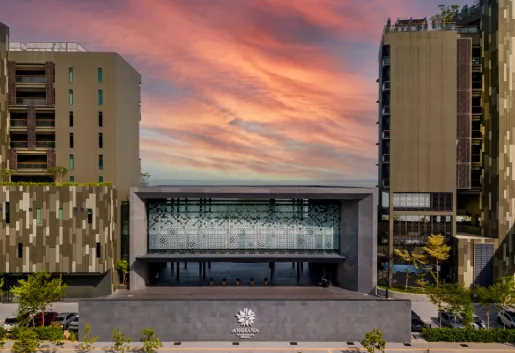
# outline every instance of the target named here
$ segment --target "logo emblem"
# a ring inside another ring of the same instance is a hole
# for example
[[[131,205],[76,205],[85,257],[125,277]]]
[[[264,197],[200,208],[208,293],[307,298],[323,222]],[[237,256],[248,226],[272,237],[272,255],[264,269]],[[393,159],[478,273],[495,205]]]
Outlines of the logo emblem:
[[[253,325],[255,320],[255,311],[254,313],[251,309],[245,308],[244,309],[239,311],[236,315],[237,320],[240,325],[244,327],[249,327]]]

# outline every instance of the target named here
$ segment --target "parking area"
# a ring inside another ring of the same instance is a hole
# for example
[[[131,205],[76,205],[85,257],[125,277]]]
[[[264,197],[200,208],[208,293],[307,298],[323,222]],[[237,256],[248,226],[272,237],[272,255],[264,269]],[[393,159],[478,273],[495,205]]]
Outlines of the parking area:
[[[58,313],[73,312],[78,312],[78,302],[59,302],[52,305],[52,307],[49,306],[48,309],[50,311],[54,311]],[[5,318],[17,315],[18,304],[14,303],[4,303],[0,305],[0,325],[3,326]]]

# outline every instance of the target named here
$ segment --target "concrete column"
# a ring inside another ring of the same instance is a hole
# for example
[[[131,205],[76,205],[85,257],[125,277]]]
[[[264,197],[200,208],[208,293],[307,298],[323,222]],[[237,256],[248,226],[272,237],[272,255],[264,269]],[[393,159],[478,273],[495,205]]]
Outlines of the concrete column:
[[[130,273],[129,275],[130,279],[130,290],[135,290],[144,289],[148,280],[147,269],[147,265],[144,261],[135,259],[139,256],[144,256],[147,252],[148,241],[147,224],[147,215],[145,202],[134,192],[138,188],[131,188],[130,193],[130,225],[131,233],[129,245],[130,245],[130,255],[129,259]]]

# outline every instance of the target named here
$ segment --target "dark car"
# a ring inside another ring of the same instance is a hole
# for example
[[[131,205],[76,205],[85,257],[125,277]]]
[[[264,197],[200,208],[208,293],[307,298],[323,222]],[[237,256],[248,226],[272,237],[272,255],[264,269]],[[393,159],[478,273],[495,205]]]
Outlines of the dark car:
[[[419,316],[415,313],[412,310],[411,315],[412,315],[411,320],[411,331],[414,332],[421,332],[423,328],[429,328],[429,325],[423,322]]]
[[[69,325],[76,316],[78,316],[78,313],[61,313],[53,319],[52,324],[56,324],[63,328],[65,330],[67,330]]]
[[[52,322],[58,315],[58,314],[59,313],[50,311],[51,312],[45,312],[44,314],[41,312],[35,315],[33,319],[29,322],[29,327],[35,326],[36,327],[46,326],[50,326]]]

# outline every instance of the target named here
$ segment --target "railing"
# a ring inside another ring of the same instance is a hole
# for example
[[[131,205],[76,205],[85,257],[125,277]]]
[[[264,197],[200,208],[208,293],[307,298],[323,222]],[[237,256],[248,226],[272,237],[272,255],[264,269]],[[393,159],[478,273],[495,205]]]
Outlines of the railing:
[[[477,227],[470,225],[465,225],[456,223],[456,231],[459,232],[467,233],[473,235],[480,236],[481,234],[481,229],[478,227]]]
[[[36,119],[35,122],[36,127],[55,127],[55,120],[53,119]]]
[[[383,65],[390,65],[390,57],[384,57],[382,61]]]
[[[27,125],[27,119],[10,119],[10,126],[15,127],[26,127]]]
[[[55,148],[55,142],[51,141],[36,141],[35,145],[37,149],[38,148]]]
[[[475,81],[477,82],[472,82],[472,89],[475,90],[481,90],[482,88],[482,82],[480,81]]]
[[[472,114],[482,114],[482,107],[472,107]]]
[[[16,98],[16,104],[19,105],[46,105],[47,103],[46,99],[27,98]]]
[[[390,139],[390,130],[383,130],[382,134],[382,138],[385,139]]]
[[[10,144],[11,148],[28,148],[28,142],[15,141],[11,141]]]
[[[384,32],[416,32],[439,31],[455,31],[460,34],[473,33],[478,33],[479,29],[476,27],[459,27],[452,23],[448,24],[436,24],[436,23],[429,26],[428,24],[420,25],[393,25],[384,27]]]
[[[386,163],[390,162],[390,156],[389,154],[386,154],[382,155],[382,162],[386,162]]]
[[[17,76],[16,78],[16,82],[19,83],[46,83],[46,79],[45,76]]]
[[[382,89],[385,90],[390,90],[391,85],[390,81],[387,81],[383,82],[383,84]]]
[[[17,165],[17,169],[41,169],[46,170],[47,168],[47,163],[45,162],[18,162]]]
[[[472,65],[480,65],[481,63],[481,58],[479,57],[473,57],[472,60]]]
[[[390,113],[390,107],[383,107],[382,112],[383,115],[389,115]]]

